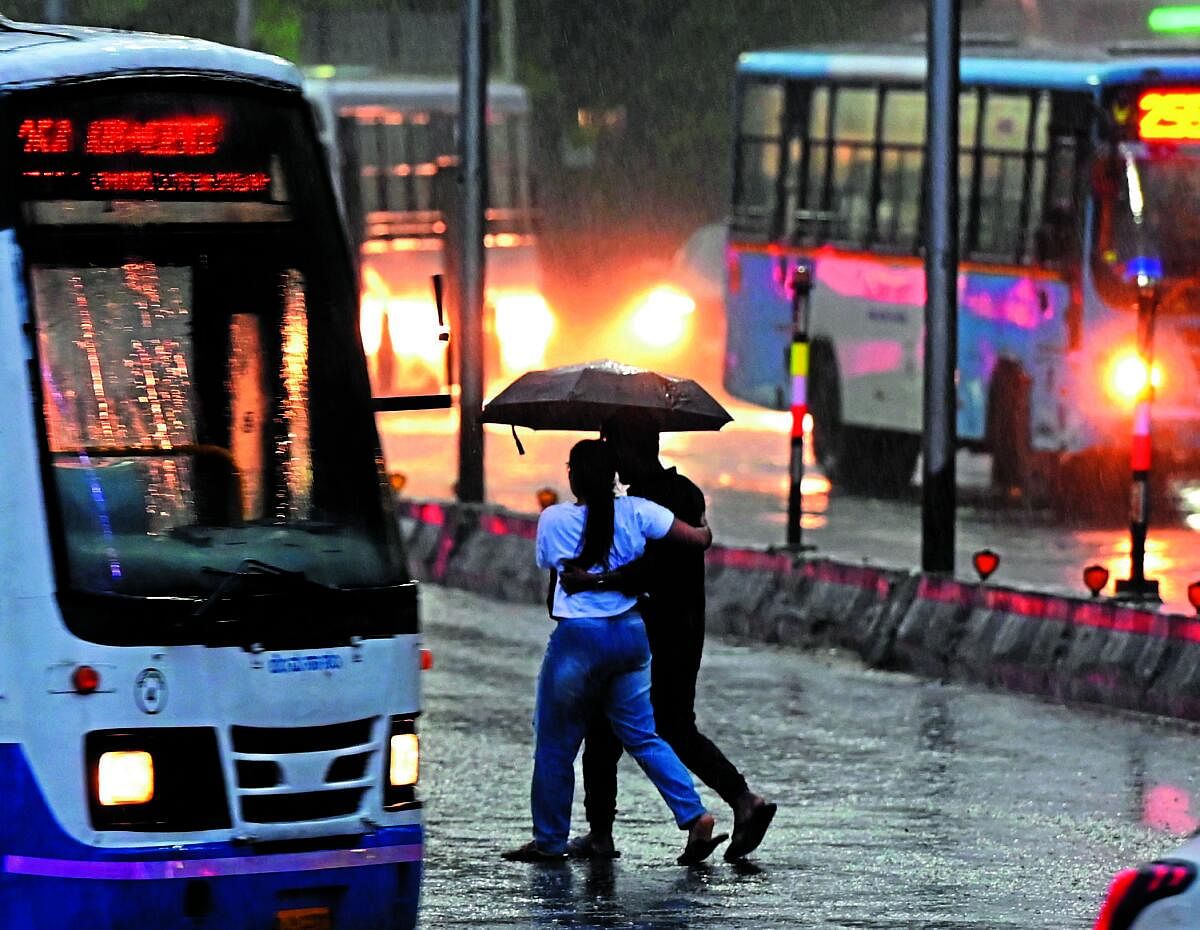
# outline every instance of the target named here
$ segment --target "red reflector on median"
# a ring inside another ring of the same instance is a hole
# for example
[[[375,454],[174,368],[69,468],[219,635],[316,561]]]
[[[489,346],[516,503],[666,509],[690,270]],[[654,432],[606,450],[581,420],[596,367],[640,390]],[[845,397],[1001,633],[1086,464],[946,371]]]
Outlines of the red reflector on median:
[[[421,670],[432,670],[434,663],[433,655],[432,651],[426,648],[420,648],[420,666]]]

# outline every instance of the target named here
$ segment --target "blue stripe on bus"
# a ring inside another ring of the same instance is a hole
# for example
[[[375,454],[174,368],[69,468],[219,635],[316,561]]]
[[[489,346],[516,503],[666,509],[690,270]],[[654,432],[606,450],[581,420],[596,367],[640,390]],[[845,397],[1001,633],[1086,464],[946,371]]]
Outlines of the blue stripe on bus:
[[[963,58],[960,71],[963,83],[1063,90],[1084,90],[1110,84],[1200,80],[1200,57],[1185,59],[1147,56],[1110,61],[1061,61],[1020,58]],[[917,82],[924,80],[926,64],[922,56],[867,54],[815,53],[800,51],[765,51],[744,53],[739,59],[738,72],[744,75],[820,79],[839,78],[843,80]]]
[[[5,930],[41,930],[85,926],[98,930],[138,926],[186,926],[191,930],[246,930],[274,925],[277,911],[290,908],[329,907],[335,930],[411,930],[415,927],[422,868],[424,829],[418,824],[379,828],[357,840],[358,849],[268,855],[254,854],[252,847],[225,842],[118,849],[97,848],[75,841],[58,823],[37,784],[20,744],[0,744],[0,850],[5,868],[0,873],[0,926]]]

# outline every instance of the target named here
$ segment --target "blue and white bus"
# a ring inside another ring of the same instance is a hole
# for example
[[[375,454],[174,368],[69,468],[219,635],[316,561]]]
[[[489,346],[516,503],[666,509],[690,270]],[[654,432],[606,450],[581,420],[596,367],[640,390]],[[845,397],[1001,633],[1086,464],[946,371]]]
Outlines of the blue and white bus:
[[[210,930],[380,930],[414,925],[424,839],[417,783],[420,649],[416,590],[408,577],[385,493],[364,357],[357,333],[357,288],[328,173],[298,72],[281,60],[192,40],[0,21],[0,121],[5,181],[0,228],[0,377],[7,408],[0,427],[0,922],[5,929],[183,927]]]
[[[1128,473],[1132,406],[1146,377],[1154,379],[1156,467],[1193,470],[1200,461],[1200,201],[1200,57],[1131,46],[1101,49],[998,44],[965,47],[961,67],[958,433],[962,444],[992,451],[994,484],[1009,489],[1060,487],[1097,467]],[[925,58],[922,47],[847,47],[749,52],[738,63],[733,195],[727,268],[725,385],[734,396],[781,410],[788,406],[792,270],[800,260],[812,267],[810,401],[817,458],[835,483],[862,490],[893,490],[908,485],[918,453],[922,425],[923,311],[922,231]],[[1136,352],[1137,270],[1158,268],[1157,365],[1148,373]]]

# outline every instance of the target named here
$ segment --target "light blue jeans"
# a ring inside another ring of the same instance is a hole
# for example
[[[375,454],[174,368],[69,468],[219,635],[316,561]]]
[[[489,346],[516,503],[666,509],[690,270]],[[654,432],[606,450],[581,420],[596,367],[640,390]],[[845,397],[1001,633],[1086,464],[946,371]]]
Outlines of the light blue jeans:
[[[589,715],[598,704],[603,707],[618,738],[658,789],[682,829],[706,812],[690,775],[671,748],[656,734],[650,697],[650,651],[641,616],[633,610],[616,618],[567,618],[558,623],[549,640],[538,681],[534,723],[536,748],[531,797],[534,842],[542,852],[557,854],[566,850],[574,788],[574,762],[584,738]]]

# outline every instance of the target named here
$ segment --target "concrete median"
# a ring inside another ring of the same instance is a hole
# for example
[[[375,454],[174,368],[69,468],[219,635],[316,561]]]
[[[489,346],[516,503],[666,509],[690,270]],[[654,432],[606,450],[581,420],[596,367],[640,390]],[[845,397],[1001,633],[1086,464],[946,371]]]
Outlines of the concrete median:
[[[1061,701],[1088,703],[1200,720],[1200,624],[1194,618],[1136,609],[1106,601],[1023,591],[911,572],[747,548],[715,546],[709,551],[706,584],[709,629],[714,633],[801,648],[839,648],[852,651],[870,665],[1042,695]],[[490,506],[428,501],[399,501],[398,512],[414,577],[516,602],[544,603],[547,575],[534,566],[535,517]]]

